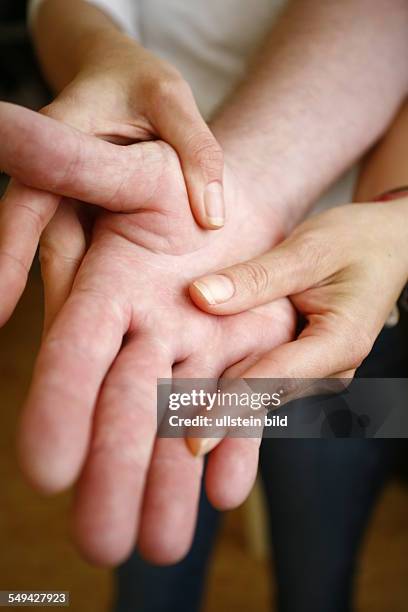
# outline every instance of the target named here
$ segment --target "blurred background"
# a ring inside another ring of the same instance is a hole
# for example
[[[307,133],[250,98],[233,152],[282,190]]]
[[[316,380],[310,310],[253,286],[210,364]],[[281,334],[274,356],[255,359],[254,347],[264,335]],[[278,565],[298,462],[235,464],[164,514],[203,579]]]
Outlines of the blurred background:
[[[0,473],[3,484],[0,518],[0,590],[69,590],[71,594],[71,609],[79,612],[109,610],[112,595],[113,583],[110,572],[93,568],[81,561],[70,543],[68,524],[70,494],[44,500],[30,491],[21,478],[15,458],[15,434],[19,410],[28,384],[33,363],[40,339],[42,318],[42,293],[39,267],[36,261],[25,294],[12,319],[0,332]],[[203,612],[250,611],[265,612],[269,609],[274,587],[269,578],[269,552],[265,547],[266,536],[261,492],[258,486],[250,499],[243,507],[226,515],[211,566]],[[364,545],[358,580],[357,612],[405,612],[408,608],[408,488],[397,477],[388,487],[374,515]],[[32,108],[39,108],[47,102],[50,95],[42,81],[32,53],[25,25],[26,0],[0,0],[0,100],[12,101]],[[6,186],[6,177],[0,175],[0,194]]]

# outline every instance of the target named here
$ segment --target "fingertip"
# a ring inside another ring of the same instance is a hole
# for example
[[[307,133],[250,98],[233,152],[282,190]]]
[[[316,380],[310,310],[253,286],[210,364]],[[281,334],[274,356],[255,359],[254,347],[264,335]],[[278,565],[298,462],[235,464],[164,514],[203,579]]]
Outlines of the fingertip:
[[[203,188],[202,177],[198,177],[195,173],[190,175],[185,170],[185,179],[192,213],[197,224],[204,230],[216,231],[222,229],[225,225],[226,221],[224,197],[224,191],[221,181],[214,181]]]
[[[71,538],[75,547],[85,561],[92,565],[103,568],[113,568],[125,562],[131,555],[135,547],[134,540],[124,540],[118,537],[115,529],[97,530],[92,523],[92,516],[90,522],[83,516],[74,511],[71,523]]]
[[[224,511],[233,509],[241,505],[246,499],[251,491],[256,479],[259,453],[259,440],[232,438],[225,438],[222,442],[211,454],[208,460],[205,483],[207,496],[210,502],[216,509]]]
[[[204,229],[207,230],[214,231],[222,229],[225,225],[225,219],[224,219],[220,217],[208,217],[204,216],[202,219],[198,220],[197,221],[200,226]],[[197,220],[197,215],[196,218]]]
[[[207,292],[205,287],[198,281],[196,281],[189,286],[189,294],[193,302],[201,309],[207,312],[212,313],[212,307],[216,306],[216,305],[211,296]]]
[[[187,447],[191,453],[195,457],[202,457],[209,453],[212,450],[219,444],[220,440],[219,438],[202,438],[186,437],[186,443]]]
[[[74,477],[71,469],[67,469],[67,463],[64,461],[54,461],[50,462],[48,458],[37,452],[31,452],[24,437],[20,435],[20,439],[18,442],[18,464],[25,480],[30,487],[39,493],[45,496],[53,496],[69,488],[74,481]]]
[[[231,314],[238,311],[234,307],[233,301],[236,291],[235,285],[231,278],[222,273],[210,275],[196,280],[190,285],[189,290],[190,295],[193,301],[198,307],[207,312],[214,314]]]
[[[204,230],[211,231],[216,231],[222,229],[225,225],[225,216],[209,216],[204,209],[203,205],[199,200],[197,201],[198,196],[194,199],[190,197],[190,204],[192,213],[195,220],[198,226]]]
[[[204,206],[207,223],[210,229],[219,229],[225,225],[225,214],[224,191],[222,183],[219,181],[213,181],[206,186],[204,193]]]
[[[218,230],[224,227],[225,223],[225,219],[221,217],[208,217],[207,219],[208,225],[207,225],[209,230]]]
[[[139,552],[143,559],[149,563],[158,566],[169,566],[181,562],[188,553],[191,548],[193,533],[189,539],[181,538],[179,533],[168,533],[168,537],[164,537],[160,529],[140,532],[137,547]]]
[[[25,404],[17,433],[17,457],[20,469],[26,481],[35,491],[47,496],[54,495],[68,489],[74,482],[77,477],[80,467],[78,459],[69,444],[65,444],[56,429],[52,427],[52,423],[47,423],[47,419],[39,419],[35,406]]]

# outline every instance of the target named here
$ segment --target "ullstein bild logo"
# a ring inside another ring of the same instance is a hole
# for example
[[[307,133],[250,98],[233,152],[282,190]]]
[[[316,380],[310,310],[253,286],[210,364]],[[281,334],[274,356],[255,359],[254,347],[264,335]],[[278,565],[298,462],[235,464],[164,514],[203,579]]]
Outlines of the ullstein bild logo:
[[[252,415],[246,416],[238,416],[234,417],[230,415],[219,416],[214,418],[202,415],[197,415],[190,418],[173,415],[169,417],[168,422],[171,427],[216,428],[243,428],[282,427],[287,427],[288,421],[287,415],[283,416],[275,415],[266,415],[262,418],[256,417]]]
[[[182,437],[186,436],[205,437],[246,437],[259,436],[277,438],[408,438],[408,378],[358,378],[350,379],[159,379],[157,390],[157,436],[162,437]]]

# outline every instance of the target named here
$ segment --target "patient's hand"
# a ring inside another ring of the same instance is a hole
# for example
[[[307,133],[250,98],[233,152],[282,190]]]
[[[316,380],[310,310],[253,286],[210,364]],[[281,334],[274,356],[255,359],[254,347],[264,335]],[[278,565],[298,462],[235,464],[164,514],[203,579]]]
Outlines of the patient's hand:
[[[203,459],[192,457],[182,439],[156,439],[156,381],[157,377],[216,378],[233,365],[237,376],[263,352],[288,339],[293,332],[294,314],[287,300],[232,317],[218,318],[199,311],[191,304],[186,290],[193,277],[262,252],[281,237],[272,207],[253,209],[248,191],[227,168],[225,175],[227,222],[221,233],[200,231],[191,214],[178,158],[170,147],[160,142],[129,146],[119,154],[127,156],[126,173],[114,198],[119,210],[128,206],[140,180],[153,187],[144,209],[128,214],[102,213],[95,222],[89,248],[77,272],[71,292],[45,338],[36,366],[32,385],[23,414],[20,439],[20,457],[25,472],[36,487],[53,493],[69,486],[80,476],[74,511],[74,530],[80,547],[93,561],[114,564],[126,557],[137,538],[142,552],[150,559],[163,563],[177,561],[187,550],[193,535]],[[206,485],[209,496],[215,505],[225,508],[239,504],[249,491],[255,475],[259,440],[225,440],[210,457]],[[41,258],[48,285],[56,283],[65,262],[71,262],[70,225],[68,206],[76,206],[71,200],[61,209],[68,218],[59,217],[59,241],[49,235]],[[84,176],[81,166],[62,190],[65,195],[98,201],[104,194],[97,176]],[[113,179],[122,168],[104,155],[110,145],[99,142],[89,165]],[[68,177],[59,171],[68,164],[63,156],[50,163],[44,181],[59,176],[59,190]],[[48,301],[56,298],[48,287]],[[61,141],[68,128],[61,126]],[[55,313],[61,306],[50,305]]]

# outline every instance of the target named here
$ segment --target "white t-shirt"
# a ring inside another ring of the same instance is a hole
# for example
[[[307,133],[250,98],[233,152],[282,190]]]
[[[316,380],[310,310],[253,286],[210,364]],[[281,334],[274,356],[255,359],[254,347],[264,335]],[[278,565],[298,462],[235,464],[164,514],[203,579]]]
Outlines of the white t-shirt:
[[[127,33],[141,42],[143,46],[172,63],[190,84],[198,105],[205,119],[209,120],[214,112],[244,76],[250,60],[287,0],[86,0],[105,11]],[[318,209],[351,201],[356,172],[350,172],[318,202]],[[30,0],[30,19],[39,5],[44,0]]]

